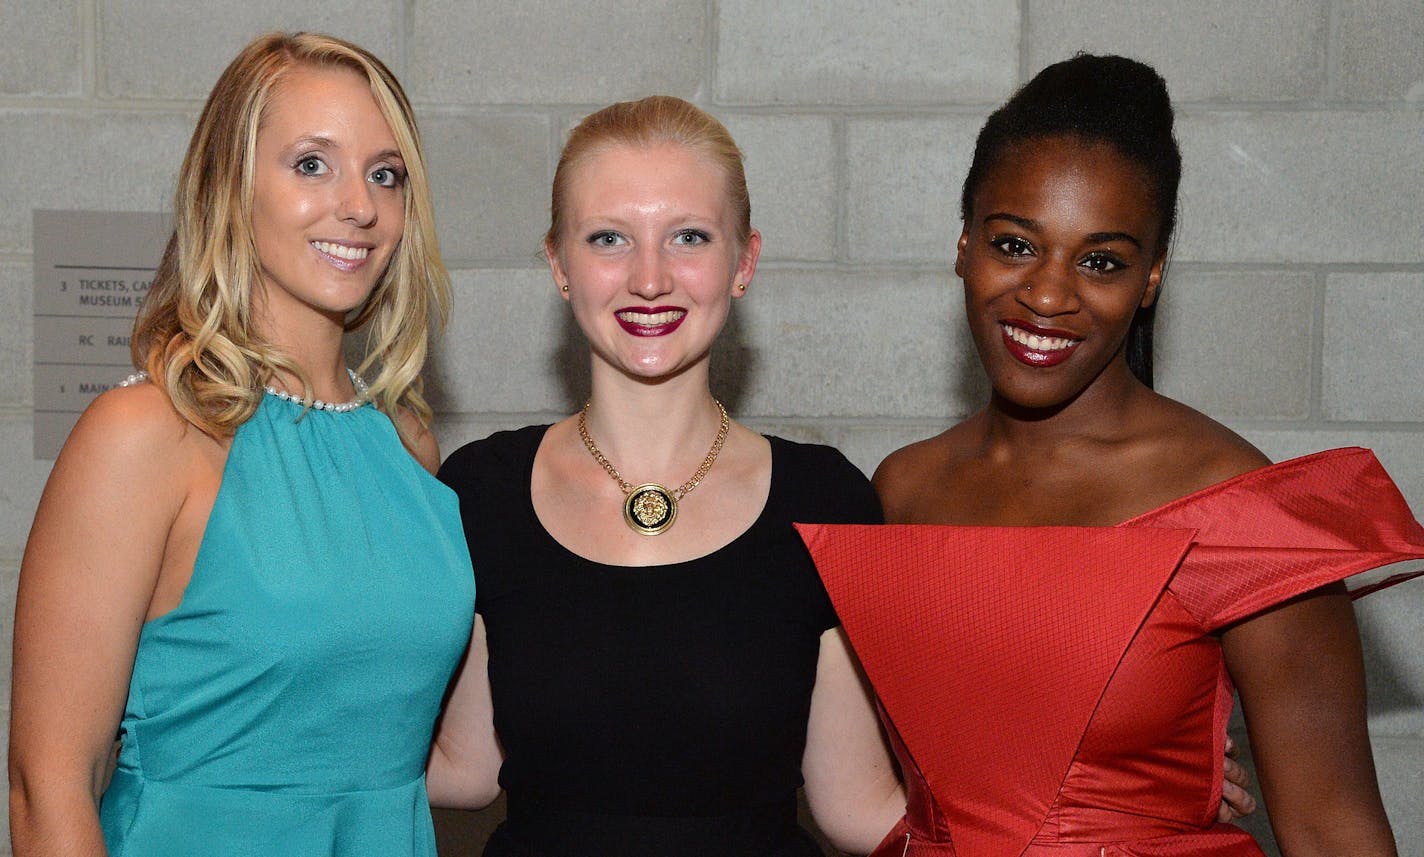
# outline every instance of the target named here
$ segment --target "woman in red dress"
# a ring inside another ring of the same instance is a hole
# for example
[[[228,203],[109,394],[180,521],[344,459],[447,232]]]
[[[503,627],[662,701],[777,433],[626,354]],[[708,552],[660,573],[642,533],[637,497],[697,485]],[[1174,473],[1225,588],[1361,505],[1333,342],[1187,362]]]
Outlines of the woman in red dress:
[[[1150,67],[1121,57],[1079,56],[1044,70],[987,120],[963,192],[963,225],[955,268],[964,283],[966,315],[993,392],[984,408],[948,431],[890,455],[875,475],[888,522],[912,526],[801,528],[876,693],[906,776],[910,810],[876,855],[1083,855],[1260,855],[1249,834],[1216,820],[1225,722],[1239,690],[1265,801],[1283,854],[1394,855],[1395,848],[1376,783],[1368,736],[1360,639],[1343,577],[1424,553],[1424,532],[1371,453],[1340,449],[1276,465],[1223,425],[1151,390],[1151,313],[1163,281],[1181,165],[1165,83]],[[985,768],[1014,775],[984,778]]]

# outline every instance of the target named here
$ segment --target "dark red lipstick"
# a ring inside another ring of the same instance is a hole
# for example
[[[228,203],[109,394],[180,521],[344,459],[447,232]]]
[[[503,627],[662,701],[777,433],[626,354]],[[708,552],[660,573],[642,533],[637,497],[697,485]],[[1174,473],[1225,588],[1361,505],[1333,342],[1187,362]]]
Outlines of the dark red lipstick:
[[[615,311],[615,317],[619,325],[627,332],[633,335],[651,337],[667,335],[675,331],[686,318],[687,312],[684,308],[673,306],[660,306],[656,307],[624,307]]]
[[[1042,327],[1020,320],[1006,320],[999,323],[1005,347],[1015,358],[1026,365],[1045,368],[1055,366],[1067,360],[1076,349],[1082,339],[1067,331]]]

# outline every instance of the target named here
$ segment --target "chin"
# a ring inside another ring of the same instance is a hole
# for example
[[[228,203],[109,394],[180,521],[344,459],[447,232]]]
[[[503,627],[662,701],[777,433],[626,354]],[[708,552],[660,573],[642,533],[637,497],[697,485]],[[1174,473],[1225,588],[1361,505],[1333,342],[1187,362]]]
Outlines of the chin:
[[[1017,409],[1050,412],[1070,403],[1080,395],[1084,388],[1080,386],[1057,383],[1023,383],[1022,379],[1017,379],[1013,382],[1006,383],[991,377],[991,389],[994,397],[1004,405]]]

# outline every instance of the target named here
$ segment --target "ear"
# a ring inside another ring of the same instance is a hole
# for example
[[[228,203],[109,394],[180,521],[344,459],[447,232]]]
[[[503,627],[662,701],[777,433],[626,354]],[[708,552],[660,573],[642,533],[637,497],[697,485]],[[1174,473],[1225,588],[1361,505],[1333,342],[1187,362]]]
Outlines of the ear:
[[[1160,286],[1164,275],[1167,262],[1167,255],[1164,251],[1156,260],[1151,267],[1144,292],[1139,305],[1143,309],[1152,306],[1156,301],[1160,291]]]
[[[556,246],[547,238],[544,243],[544,254],[552,276],[558,294],[567,302],[570,298],[570,293],[565,287],[568,283],[568,278]]]
[[[963,279],[964,275],[964,264],[966,252],[969,240],[969,235],[967,225],[962,232],[957,242],[957,250],[954,268],[955,273],[959,278]]]
[[[761,247],[761,236],[759,230],[753,229],[747,239],[741,251],[736,270],[735,282],[750,286],[756,270]],[[745,289],[739,290],[734,288],[732,294],[734,298],[742,297],[747,293]]]

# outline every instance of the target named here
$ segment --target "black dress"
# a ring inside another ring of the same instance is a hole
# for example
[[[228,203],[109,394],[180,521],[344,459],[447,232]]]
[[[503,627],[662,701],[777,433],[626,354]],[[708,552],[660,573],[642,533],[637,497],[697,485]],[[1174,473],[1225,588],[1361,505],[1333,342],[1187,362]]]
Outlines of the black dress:
[[[486,623],[495,726],[506,756],[499,779],[508,796],[508,816],[485,848],[485,857],[798,857],[821,853],[797,823],[795,799],[821,635],[838,621],[793,522],[847,523],[880,521],[879,505],[867,479],[835,449],[772,438],[772,478],[766,506],[751,527],[725,547],[692,561],[653,567],[610,566],[583,559],[558,544],[538,522],[529,496],[534,456],[548,426],[532,426],[469,444],[451,455],[438,475],[458,493],[479,590],[477,609]]]

